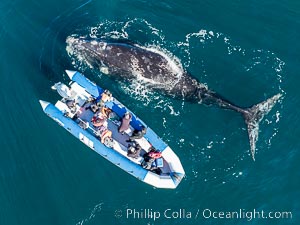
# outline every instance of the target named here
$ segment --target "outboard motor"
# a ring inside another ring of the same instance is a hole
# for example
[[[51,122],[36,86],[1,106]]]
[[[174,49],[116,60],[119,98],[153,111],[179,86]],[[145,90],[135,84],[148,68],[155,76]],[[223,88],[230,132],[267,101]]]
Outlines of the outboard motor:
[[[74,99],[74,95],[70,89],[69,87],[64,84],[60,82],[57,83],[51,87],[52,89],[57,91],[60,96],[62,97],[66,100],[70,100]]]

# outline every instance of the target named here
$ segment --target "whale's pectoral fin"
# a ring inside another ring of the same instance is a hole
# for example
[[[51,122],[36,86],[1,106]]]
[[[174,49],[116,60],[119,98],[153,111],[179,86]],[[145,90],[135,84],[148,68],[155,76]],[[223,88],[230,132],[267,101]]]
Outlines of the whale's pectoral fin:
[[[251,153],[253,160],[255,160],[256,143],[258,139],[259,129],[259,124],[263,117],[268,114],[276,103],[282,96],[282,94],[278,94],[268,99],[267,100],[255,105],[250,108],[246,109],[243,113],[244,118],[247,125],[248,133],[249,136]]]

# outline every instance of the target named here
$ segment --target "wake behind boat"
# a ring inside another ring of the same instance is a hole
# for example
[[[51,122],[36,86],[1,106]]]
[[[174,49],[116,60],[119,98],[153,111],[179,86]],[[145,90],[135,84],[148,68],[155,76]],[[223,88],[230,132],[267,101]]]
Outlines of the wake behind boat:
[[[176,188],[181,181],[185,174],[184,170],[179,159],[169,146],[164,142],[142,121],[137,116],[111,95],[109,91],[103,89],[84,77],[80,72],[65,70],[71,80],[69,87],[59,82],[52,87],[60,94],[63,98],[54,105],[48,102],[40,100],[40,103],[45,113],[81,141],[93,150],[125,171],[142,181],[158,188]]]

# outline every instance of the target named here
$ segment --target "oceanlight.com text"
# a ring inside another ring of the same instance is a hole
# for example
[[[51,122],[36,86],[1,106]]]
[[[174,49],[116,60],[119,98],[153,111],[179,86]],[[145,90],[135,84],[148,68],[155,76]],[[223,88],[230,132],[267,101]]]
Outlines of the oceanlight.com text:
[[[270,211],[258,210],[254,209],[251,211],[247,211],[243,209],[239,209],[238,211],[214,211],[210,209],[205,209],[202,211],[202,215],[204,219],[247,219],[247,221],[250,221],[254,219],[292,219],[292,212],[288,211]]]

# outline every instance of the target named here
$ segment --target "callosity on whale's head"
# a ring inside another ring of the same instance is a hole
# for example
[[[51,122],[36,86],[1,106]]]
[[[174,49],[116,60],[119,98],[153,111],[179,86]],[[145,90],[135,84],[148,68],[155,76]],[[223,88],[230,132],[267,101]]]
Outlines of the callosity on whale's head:
[[[99,60],[103,60],[104,58],[103,52],[106,48],[106,42],[99,40],[94,39],[90,39],[83,37],[77,37],[69,36],[66,41],[67,45],[66,49],[69,56],[75,58],[79,59],[78,60],[88,64],[91,66],[97,61]]]

